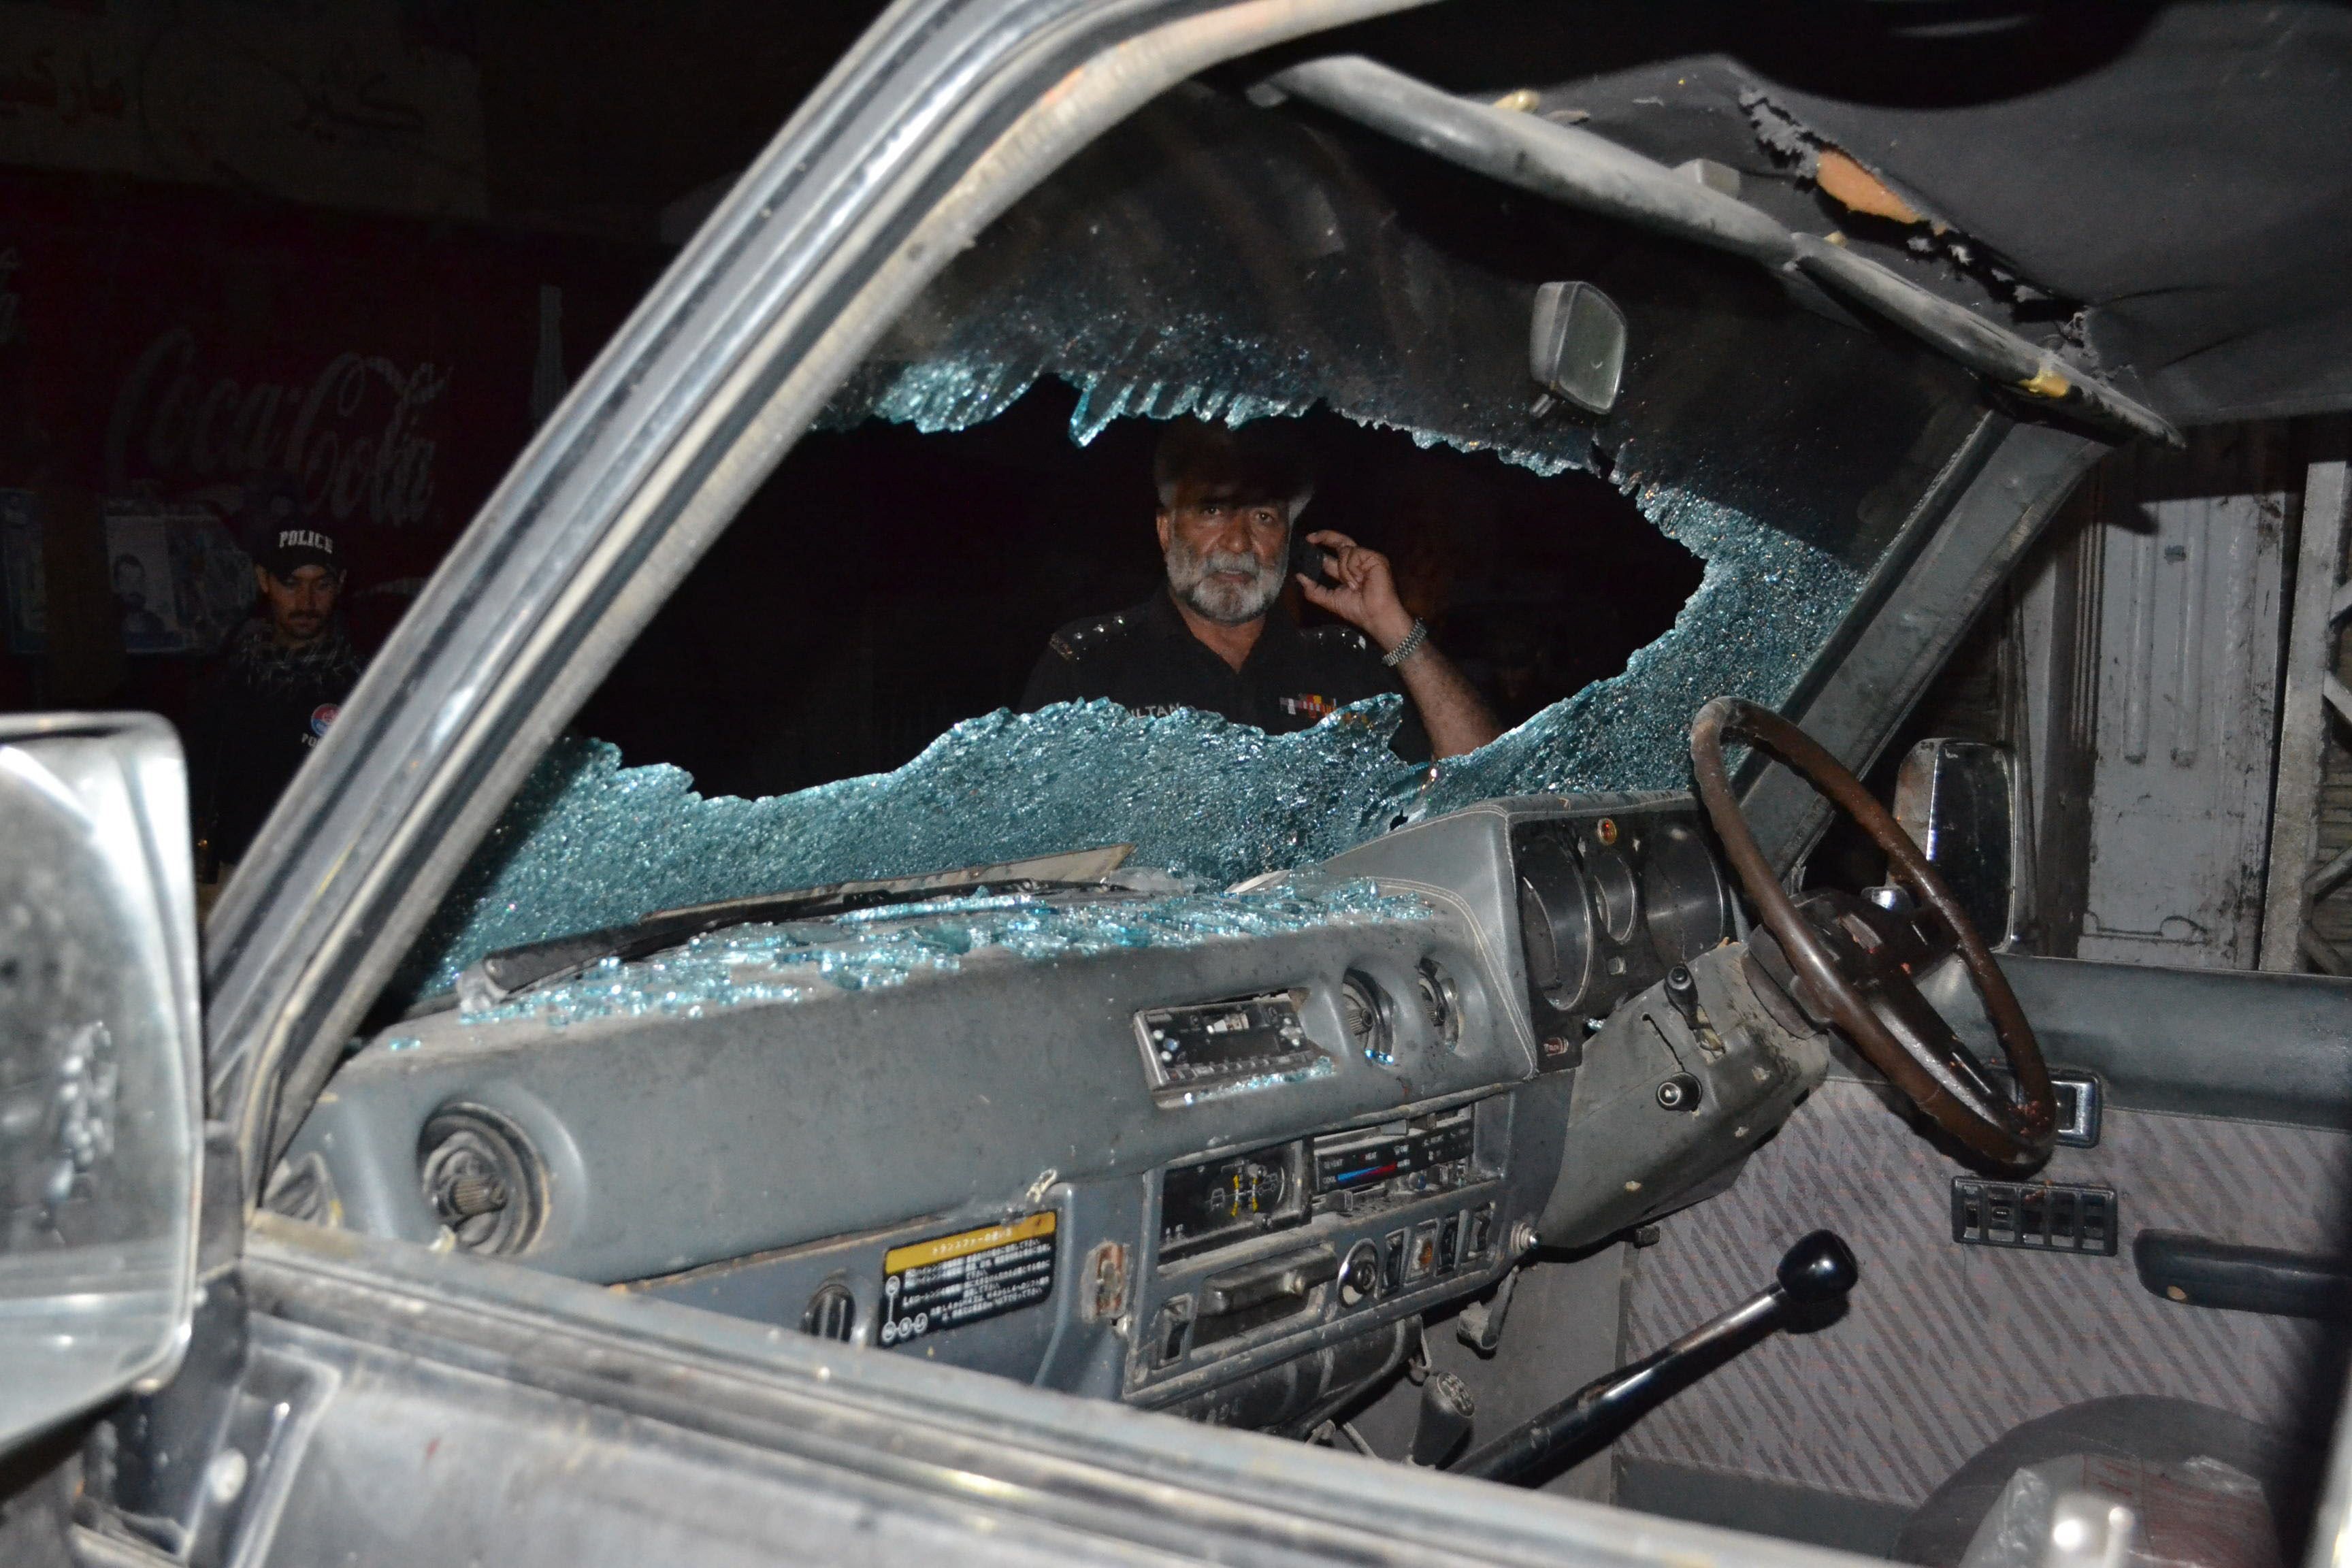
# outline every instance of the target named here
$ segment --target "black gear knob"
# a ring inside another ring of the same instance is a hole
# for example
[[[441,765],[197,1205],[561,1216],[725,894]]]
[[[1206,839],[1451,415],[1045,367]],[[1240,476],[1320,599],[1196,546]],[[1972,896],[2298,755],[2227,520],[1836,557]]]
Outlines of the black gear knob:
[[[1840,1300],[1857,1281],[1859,1270],[1853,1253],[1835,1233],[1819,1229],[1798,1241],[1778,1264],[1776,1283],[1659,1350],[1595,1381],[1466,1456],[1453,1468],[1459,1474],[1508,1481],[1539,1479],[1550,1467],[1594,1453],[1667,1398],[1815,1306]]]
[[[1858,1263],[1849,1246],[1833,1232],[1824,1229],[1809,1234],[1790,1247],[1778,1265],[1776,1275],[1779,1288],[1791,1302],[1809,1305],[1832,1300],[1846,1295],[1858,1281]]]

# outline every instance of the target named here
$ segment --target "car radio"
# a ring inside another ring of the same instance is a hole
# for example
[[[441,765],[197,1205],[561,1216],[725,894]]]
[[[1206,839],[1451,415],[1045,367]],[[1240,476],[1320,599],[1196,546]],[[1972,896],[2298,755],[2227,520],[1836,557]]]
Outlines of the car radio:
[[[1307,1035],[1299,1012],[1302,993],[1282,992],[1199,1005],[1150,1008],[1135,1015],[1135,1031],[1157,1102],[1188,1102],[1193,1091],[1234,1080],[1312,1069],[1328,1062],[1327,1056]]]

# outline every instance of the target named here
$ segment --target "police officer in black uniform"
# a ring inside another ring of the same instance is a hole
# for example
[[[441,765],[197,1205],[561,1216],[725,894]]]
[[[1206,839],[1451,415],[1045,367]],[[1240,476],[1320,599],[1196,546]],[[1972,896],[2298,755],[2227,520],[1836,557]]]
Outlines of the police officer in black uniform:
[[[1235,428],[1188,419],[1172,422],[1161,436],[1153,468],[1160,501],[1156,525],[1169,575],[1165,588],[1134,608],[1067,626],[1054,635],[1024,690],[1023,709],[1103,697],[1148,714],[1195,708],[1275,733],[1303,730],[1346,704],[1402,689],[1412,701],[1393,744],[1409,761],[1460,754],[1493,740],[1501,729],[1466,679],[1429,640],[1426,626],[1402,606],[1386,558],[1332,531],[1309,533],[1328,575],[1297,575],[1306,599],[1349,624],[1302,630],[1275,608],[1289,565],[1292,525],[1312,494],[1311,477],[1282,419],[1265,419]]]
[[[299,514],[280,496],[252,539],[260,618],[247,621],[206,680],[189,727],[192,807],[197,837],[200,881],[211,882],[243,859],[271,807],[309,753],[322,742],[361,672],[361,662],[334,612],[346,576],[341,544],[331,531]]]

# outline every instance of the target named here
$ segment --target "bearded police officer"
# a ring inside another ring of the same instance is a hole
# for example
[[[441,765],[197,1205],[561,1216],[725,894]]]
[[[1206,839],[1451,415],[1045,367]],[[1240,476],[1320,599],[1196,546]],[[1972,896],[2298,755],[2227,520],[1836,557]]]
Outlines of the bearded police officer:
[[[243,858],[273,804],[310,751],[322,742],[361,671],[361,662],[335,614],[346,572],[340,542],[331,531],[296,513],[289,500],[278,496],[251,535],[260,617],[247,622],[206,681],[189,729],[192,799],[201,873],[223,872]]]
[[[1402,605],[1386,557],[1328,529],[1305,535],[1328,566],[1323,581],[1297,575],[1305,598],[1348,624],[1302,630],[1276,607],[1291,559],[1292,527],[1313,492],[1307,468],[1279,418],[1233,428],[1188,419],[1171,423],[1162,434],[1153,468],[1160,502],[1156,526],[1167,569],[1166,587],[1133,609],[1066,626],[1051,638],[1024,690],[1023,708],[1104,697],[1149,714],[1194,708],[1276,733],[1305,729],[1346,704],[1402,688],[1412,703],[1394,744],[1411,761],[1465,753],[1496,737],[1501,729],[1464,675],[1429,640],[1426,626]]]

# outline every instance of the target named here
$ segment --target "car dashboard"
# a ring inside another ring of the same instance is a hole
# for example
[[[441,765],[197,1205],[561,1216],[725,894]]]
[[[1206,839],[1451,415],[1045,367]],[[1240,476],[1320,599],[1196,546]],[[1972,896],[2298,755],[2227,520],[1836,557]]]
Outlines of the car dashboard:
[[[1747,954],[1734,898],[1701,814],[1681,795],[1590,795],[1497,801],[1402,829],[1318,868],[1219,894],[1170,898],[1118,889],[903,906],[755,933],[698,936],[684,953],[594,968],[568,985],[489,1009],[450,1006],[390,1026],[358,1044],[271,1182],[271,1207],[364,1231],[481,1254],[832,1339],[1255,1429],[1303,1431],[1395,1367],[1423,1316],[1485,1290],[1537,1247],[1580,1250],[1723,1187],[1828,1068],[1827,1041]],[[851,920],[860,940],[920,957],[881,973],[840,943]]]

